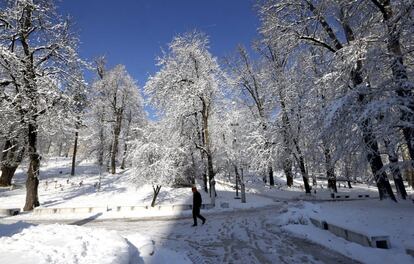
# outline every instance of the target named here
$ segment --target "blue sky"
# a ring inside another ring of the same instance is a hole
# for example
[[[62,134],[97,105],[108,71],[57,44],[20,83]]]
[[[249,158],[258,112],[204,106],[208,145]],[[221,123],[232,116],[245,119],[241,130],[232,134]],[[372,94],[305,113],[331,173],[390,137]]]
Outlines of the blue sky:
[[[137,81],[140,86],[144,85],[148,77],[156,72],[156,57],[160,55],[161,47],[165,48],[175,35],[196,29],[205,32],[210,38],[211,53],[220,58],[234,52],[237,44],[242,43],[248,47],[257,36],[257,30],[259,22],[254,10],[254,0],[120,0],[116,1],[108,0],[65,0],[57,4],[62,15],[71,15],[75,24],[75,29],[79,34],[81,43],[79,52],[82,58],[90,60],[100,55],[105,55],[110,67],[119,64],[124,64],[129,72]]]

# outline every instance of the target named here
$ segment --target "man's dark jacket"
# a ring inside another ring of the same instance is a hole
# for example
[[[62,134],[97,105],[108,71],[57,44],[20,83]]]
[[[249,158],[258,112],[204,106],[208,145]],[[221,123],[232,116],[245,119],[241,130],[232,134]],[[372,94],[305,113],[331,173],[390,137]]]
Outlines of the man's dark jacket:
[[[193,193],[193,209],[197,208],[201,208],[202,201],[201,194],[197,191]]]

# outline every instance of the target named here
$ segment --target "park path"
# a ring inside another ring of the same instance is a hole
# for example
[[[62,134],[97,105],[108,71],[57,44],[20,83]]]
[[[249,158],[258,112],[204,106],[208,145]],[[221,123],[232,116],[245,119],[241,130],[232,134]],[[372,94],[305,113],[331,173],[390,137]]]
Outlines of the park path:
[[[207,214],[207,224],[191,227],[192,219],[188,217],[174,218],[163,218],[163,220],[137,220],[131,219],[100,221],[87,221],[82,225],[94,228],[103,228],[117,231],[122,235],[128,236],[137,232],[152,237],[155,243],[156,248],[167,248],[179,252],[183,252],[195,263],[326,263],[359,263],[354,260],[313,243],[299,238],[293,237],[278,227],[275,217],[285,209],[288,203],[280,203],[263,208]]]

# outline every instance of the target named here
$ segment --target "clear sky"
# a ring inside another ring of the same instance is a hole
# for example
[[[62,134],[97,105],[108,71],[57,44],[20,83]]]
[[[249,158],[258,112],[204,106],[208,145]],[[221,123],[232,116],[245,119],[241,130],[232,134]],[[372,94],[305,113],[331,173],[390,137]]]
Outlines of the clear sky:
[[[254,10],[254,0],[116,0],[64,0],[57,4],[62,15],[71,15],[75,24],[75,30],[79,33],[81,42],[79,51],[82,58],[90,60],[100,55],[105,55],[110,67],[119,64],[124,64],[129,72],[138,82],[140,86],[144,85],[148,77],[156,72],[156,57],[160,55],[161,47],[165,48],[175,35],[196,29],[204,32],[210,36],[211,53],[220,58],[234,52],[237,44],[242,43],[248,47],[257,36],[256,30],[260,24]]]

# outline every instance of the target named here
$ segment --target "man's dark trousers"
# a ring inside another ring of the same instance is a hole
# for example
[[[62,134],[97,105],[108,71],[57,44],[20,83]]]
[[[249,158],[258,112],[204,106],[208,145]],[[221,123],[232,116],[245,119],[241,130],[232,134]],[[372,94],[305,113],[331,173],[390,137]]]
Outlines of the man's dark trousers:
[[[193,213],[194,225],[197,225],[197,217],[201,219],[203,222],[204,223],[206,219],[202,216],[200,214],[200,207],[194,207],[192,213]]]

